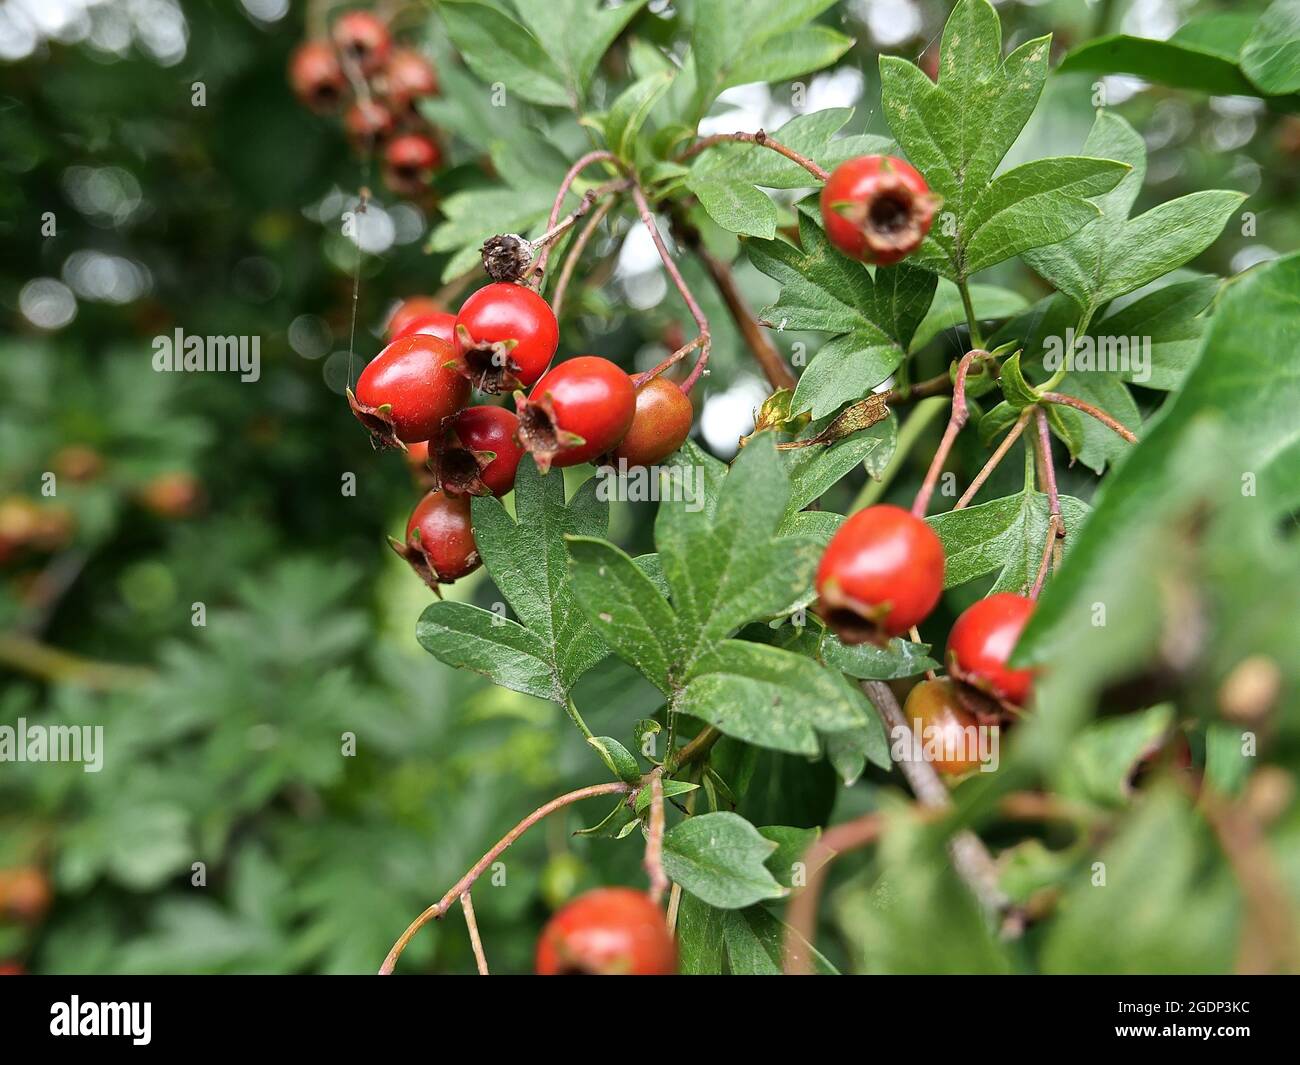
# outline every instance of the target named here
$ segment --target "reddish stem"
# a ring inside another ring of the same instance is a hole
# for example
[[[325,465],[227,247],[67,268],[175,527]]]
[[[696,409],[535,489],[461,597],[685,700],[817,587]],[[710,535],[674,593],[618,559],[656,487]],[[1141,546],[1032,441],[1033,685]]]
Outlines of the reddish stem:
[[[564,201],[571,187],[583,170],[588,166],[598,162],[610,162],[618,165],[618,159],[612,152],[597,149],[582,156],[572,164],[558,188],[548,220],[547,231],[553,230],[559,222]],[[540,280],[545,274],[545,270],[551,247],[549,242],[543,248],[535,265],[536,275]]]
[[[1032,408],[1026,408],[985,465],[971,483],[967,490],[954,506],[954,510],[965,509],[999,464],[1014,443],[1023,432],[1032,413]]]
[[[644,193],[639,184],[634,182],[631,186],[631,192],[641,219],[651,235],[666,270],[687,306],[697,327],[701,340],[699,357],[690,377],[682,384],[683,391],[687,391],[704,371],[710,355],[710,328],[706,317],[682,276],[663,240]]]
[[[476,863],[439,901],[425,910],[411,923],[394,944],[379,971],[379,975],[390,975],[400,955],[416,932],[430,920],[440,918],[455,901],[468,892],[476,881],[502,853],[532,826],[557,810],[587,798],[613,794],[625,794],[633,790],[634,785],[618,781],[578,789],[553,799],[524,818]]]
[[[677,161],[681,162],[715,145],[728,142],[751,143],[774,151],[799,165],[820,181],[825,182],[830,176],[828,172],[814,161],[770,137],[765,131],[761,129],[755,133],[739,132],[717,134],[705,137],[689,146],[677,155]]]
[[[1136,435],[1103,410],[1073,396],[1057,392],[1045,392],[1040,394],[1040,399],[1045,402],[1068,406],[1087,414],[1109,428],[1129,443],[1137,443]]]
[[[1033,407],[1037,423],[1038,435],[1037,441],[1040,463],[1040,471],[1049,501],[1049,518],[1046,542],[1040,566],[1030,593],[1030,598],[1037,600],[1044,583],[1049,563],[1060,539],[1064,538],[1066,533],[1061,510],[1053,459],[1051,453],[1051,442],[1050,429],[1045,410],[1041,406]]]
[[[643,864],[650,882],[649,899],[658,906],[664,892],[668,887],[668,880],[662,865],[663,842],[665,830],[665,816],[663,786],[660,772],[656,771],[651,775],[650,784],[651,791],[648,832]]]
[[[912,512],[916,517],[924,518],[943,466],[947,459],[957,436],[968,420],[968,412],[965,399],[965,381],[972,361],[987,357],[988,353],[980,349],[973,349],[965,354],[959,362],[954,384],[951,414],[942,439],[912,506]]]

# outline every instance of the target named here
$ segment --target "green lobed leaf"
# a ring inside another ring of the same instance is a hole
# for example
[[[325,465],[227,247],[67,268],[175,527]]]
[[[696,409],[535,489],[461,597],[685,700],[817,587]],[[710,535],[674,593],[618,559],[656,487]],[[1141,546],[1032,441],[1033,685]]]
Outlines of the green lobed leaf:
[[[785,512],[787,517],[809,505],[861,463],[873,458],[887,463],[890,454],[876,455],[880,450],[891,453],[896,431],[891,421],[887,420],[851,434],[828,446],[818,445],[780,452],[790,477],[791,496]],[[831,422],[829,417],[810,423],[794,439],[811,439]]]
[[[587,741],[597,752],[608,769],[619,779],[627,783],[637,783],[642,779],[640,768],[634,756],[619,742],[609,737],[592,737]]]
[[[499,614],[467,604],[446,600],[435,602],[426,608],[417,622],[416,637],[419,644],[445,664],[479,673],[508,689],[558,702],[564,701],[565,692],[557,680],[551,649],[538,634]]]
[[[499,82],[523,98],[538,104],[566,107],[576,102],[576,97],[566,85],[564,75],[548,55],[534,35],[499,9],[476,0],[444,0],[439,8],[449,34],[466,63],[477,76],[487,83]]]
[[[1063,796],[1105,806],[1126,805],[1132,794],[1130,778],[1142,757],[1152,752],[1160,739],[1166,734],[1173,719],[1173,706],[1159,705],[1140,712],[1094,722],[1073,740],[1067,758],[1059,768],[1056,786]]]
[[[670,879],[708,905],[723,909],[739,909],[765,899],[782,897],[786,892],[763,863],[778,846],[764,838],[753,825],[738,815],[730,812],[717,812],[690,817],[665,833],[662,866]]]
[[[938,669],[940,664],[929,656],[929,646],[894,637],[884,649],[868,643],[856,645],[846,645],[827,629],[821,640],[820,654],[827,664],[855,678],[881,680],[904,679],[932,669]]]
[[[617,5],[609,5],[600,0],[516,0],[515,4],[521,16],[563,75],[563,80],[573,100],[580,101],[584,98],[600,60],[616,38],[645,5],[648,0],[627,0]]]
[[[611,105],[605,123],[605,137],[610,150],[624,160],[633,161],[633,149],[641,129],[653,108],[670,86],[675,75],[675,69],[651,75],[632,84]]]
[[[1240,53],[1240,64],[1245,75],[1266,95],[1275,95],[1300,91],[1300,0],[1274,0],[1256,24]]]
[[[781,975],[787,937],[792,934],[788,926],[761,906],[753,906],[740,910],[727,911],[722,918],[723,936],[730,973],[736,975]],[[813,965],[813,971],[819,975],[837,975],[835,967],[819,952],[799,936],[797,942],[799,950],[810,955]]]

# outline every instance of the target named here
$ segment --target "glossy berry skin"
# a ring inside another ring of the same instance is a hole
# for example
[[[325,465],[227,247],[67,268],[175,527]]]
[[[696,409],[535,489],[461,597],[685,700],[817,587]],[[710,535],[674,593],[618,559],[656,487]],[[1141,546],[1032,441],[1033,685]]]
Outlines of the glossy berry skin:
[[[849,517],[831,539],[820,562],[815,583],[826,621],[846,643],[860,643],[900,635],[924,619],[932,611],[942,592],[944,581],[944,553],[939,539],[925,521],[896,506],[881,504],[861,510]]]
[[[678,449],[689,435],[695,413],[690,400],[676,384],[661,377],[654,377],[636,389],[636,405],[632,423],[623,439],[610,454],[611,465],[623,459],[628,467],[647,466],[658,462]]]
[[[465,359],[468,372],[476,388],[491,394],[532,385],[542,377],[558,346],[558,324],[548,303],[529,287],[499,281],[484,286],[467,298],[456,317],[456,349]]]
[[[677,968],[677,953],[675,944],[667,929],[664,915],[646,895],[628,888],[601,888],[583,894],[557,912],[544,927],[537,946],[536,971],[540,975],[673,975]]]
[[[391,133],[394,127],[394,117],[391,111],[386,105],[372,99],[355,101],[344,114],[344,125],[347,132],[354,142],[364,145],[383,139]]]
[[[636,393],[628,375],[611,361],[595,356],[579,356],[560,364],[546,374],[535,386],[527,399],[517,394],[516,405],[519,415],[519,442],[531,453],[543,474],[552,466],[567,467],[590,461],[616,447],[623,439],[632,423],[636,408]]]
[[[442,445],[435,459],[438,476],[443,490],[449,494],[494,495],[500,497],[512,490],[518,465],[524,451],[517,441],[518,418],[514,413],[502,407],[484,405],[469,407],[445,421]]]
[[[300,101],[314,112],[323,113],[335,110],[341,103],[346,93],[347,85],[345,76],[334,48],[327,41],[307,41],[294,50],[289,63],[289,80],[291,88]]]
[[[394,49],[384,68],[385,96],[396,109],[404,108],[421,98],[436,95],[438,91],[438,82],[433,66],[419,53],[410,49]]]
[[[391,49],[391,37],[385,22],[369,10],[352,10],[341,15],[333,26],[332,37],[336,46],[344,57],[356,63],[361,72],[368,74],[374,73],[386,63]]]
[[[916,249],[929,231],[937,204],[921,174],[904,161],[893,157],[874,155],[849,159],[834,170],[823,187],[820,198],[821,211],[828,239],[844,254],[868,264],[889,265],[896,263]]]
[[[413,296],[405,299],[393,310],[386,324],[387,337],[391,341],[412,331],[407,328],[415,319],[446,312],[443,306],[436,300],[431,297],[421,296]],[[449,343],[453,342],[450,338],[444,337]],[[455,315],[449,317],[454,321]]]
[[[437,337],[426,334],[414,334],[389,343],[363,370],[349,399],[354,413],[371,431],[377,447],[429,440],[437,435],[443,420],[462,408],[469,398],[469,386],[451,345]]]
[[[427,187],[431,174],[441,166],[442,156],[437,144],[425,134],[411,133],[394,138],[386,147],[384,155],[384,175],[386,184],[396,192],[413,195]]]
[[[978,601],[962,613],[951,629],[947,647],[947,659],[950,673],[956,678],[986,693],[1020,707],[1028,700],[1033,684],[1033,669],[1008,669],[1007,662],[1035,606],[1034,600],[1010,593],[999,593]]]
[[[904,706],[904,716],[924,754],[938,772],[947,776],[960,776],[980,768],[978,733],[972,730],[978,727],[977,719],[962,707],[952,683],[945,679],[919,682],[910,692]]]
[[[390,539],[390,544],[412,567],[434,591],[439,584],[450,583],[474,571],[481,563],[473,535],[469,497],[452,497],[437,489],[426,494],[415,507],[407,523],[405,543]]]
[[[437,337],[445,341],[450,345],[454,345],[456,315],[449,312],[439,311],[409,319],[400,331],[396,332],[391,339],[395,339],[416,334],[425,334]]]

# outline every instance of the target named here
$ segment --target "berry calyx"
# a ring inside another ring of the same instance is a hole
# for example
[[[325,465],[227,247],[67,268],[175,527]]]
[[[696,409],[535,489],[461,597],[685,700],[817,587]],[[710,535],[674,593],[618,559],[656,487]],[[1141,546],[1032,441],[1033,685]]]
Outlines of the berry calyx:
[[[407,107],[420,98],[436,95],[439,87],[433,65],[414,49],[394,49],[384,68],[384,83],[385,95],[394,107],[400,109]]]
[[[337,55],[332,46],[324,40],[313,40],[304,43],[293,51],[289,65],[289,81],[293,92],[305,106],[318,113],[333,111],[341,104],[346,92],[346,79]]]
[[[611,465],[621,459],[629,466],[647,466],[658,462],[678,449],[688,436],[693,422],[694,410],[690,400],[675,383],[655,376],[636,389],[635,412],[631,425],[622,440],[610,454]]]
[[[440,167],[442,158],[440,149],[431,138],[423,134],[411,133],[394,138],[386,147],[384,159],[384,176],[386,184],[395,192],[411,195],[418,193],[427,187],[431,174]]]
[[[348,109],[344,116],[344,126],[350,137],[359,145],[366,146],[383,139],[392,132],[395,122],[393,114],[387,106],[373,99],[362,99],[354,102]]]
[[[484,406],[467,407],[446,421],[440,448],[432,458],[439,484],[448,495],[505,495],[513,488],[518,464],[524,452],[515,439],[519,421],[514,413],[502,407]]]
[[[468,400],[469,384],[462,372],[462,364],[449,343],[435,336],[420,333],[403,337],[390,343],[364,368],[354,390],[348,390],[349,404],[354,414],[371,432],[373,444],[377,449],[428,440],[436,436],[443,420],[462,408]]]
[[[431,297],[423,296],[413,296],[405,299],[393,310],[385,326],[389,342],[411,331],[407,327],[416,319],[447,312],[439,302]],[[451,342],[450,337],[443,337]],[[455,316],[451,315],[453,322]]]
[[[611,361],[595,356],[579,356],[558,365],[541,379],[527,398],[516,392],[516,407],[519,417],[518,440],[531,453],[543,474],[552,466],[565,467],[589,461],[617,446],[623,439],[632,423],[636,408],[636,393],[628,375]]]
[[[833,171],[820,192],[820,207],[828,239],[844,254],[868,264],[888,265],[898,262],[917,248],[929,230],[938,204],[921,174],[903,160],[888,156],[872,155],[848,159]]]
[[[546,370],[558,346],[558,324],[548,303],[533,290],[521,285],[499,282],[483,286],[467,299],[457,315],[455,339],[457,352],[463,357],[467,376],[480,391],[491,394],[533,385]]]
[[[434,489],[424,496],[414,509],[408,520],[404,542],[389,537],[389,543],[397,554],[406,560],[431,589],[440,594],[438,585],[451,583],[477,569],[481,562],[472,532],[470,502],[468,497],[454,497]]]
[[[961,614],[952,627],[947,644],[948,671],[957,680],[976,688],[980,692],[1018,707],[1023,706],[1031,693],[1034,673],[1032,669],[1010,669],[1007,662],[1035,606],[1034,600],[1010,593],[997,593],[975,603]]]
[[[387,61],[391,48],[391,37],[385,22],[370,11],[354,10],[343,13],[334,24],[332,34],[333,41],[344,58],[355,63],[362,73],[369,74],[376,72]]]
[[[544,927],[537,947],[536,970],[539,975],[673,975],[677,967],[677,951],[661,911],[646,895],[628,888],[602,888],[585,893],[558,911]]]
[[[845,643],[884,642],[886,638],[902,634],[928,616],[942,593],[944,581],[944,555],[941,541],[926,522],[902,508],[882,503],[862,510],[849,517],[831,539],[821,560],[815,580],[824,619]]]
[[[981,767],[980,749],[977,719],[961,707],[954,685],[946,679],[919,682],[910,692],[904,706],[904,715],[926,760],[939,772],[947,776],[959,776]]]

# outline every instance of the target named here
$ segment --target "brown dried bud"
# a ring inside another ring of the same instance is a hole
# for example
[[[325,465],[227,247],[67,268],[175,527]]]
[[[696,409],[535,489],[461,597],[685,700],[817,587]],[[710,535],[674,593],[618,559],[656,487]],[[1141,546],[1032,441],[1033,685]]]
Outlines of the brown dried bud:
[[[491,237],[482,246],[482,261],[487,274],[496,282],[511,282],[519,280],[532,262],[534,257],[534,246],[530,241],[516,234],[504,234]]]

